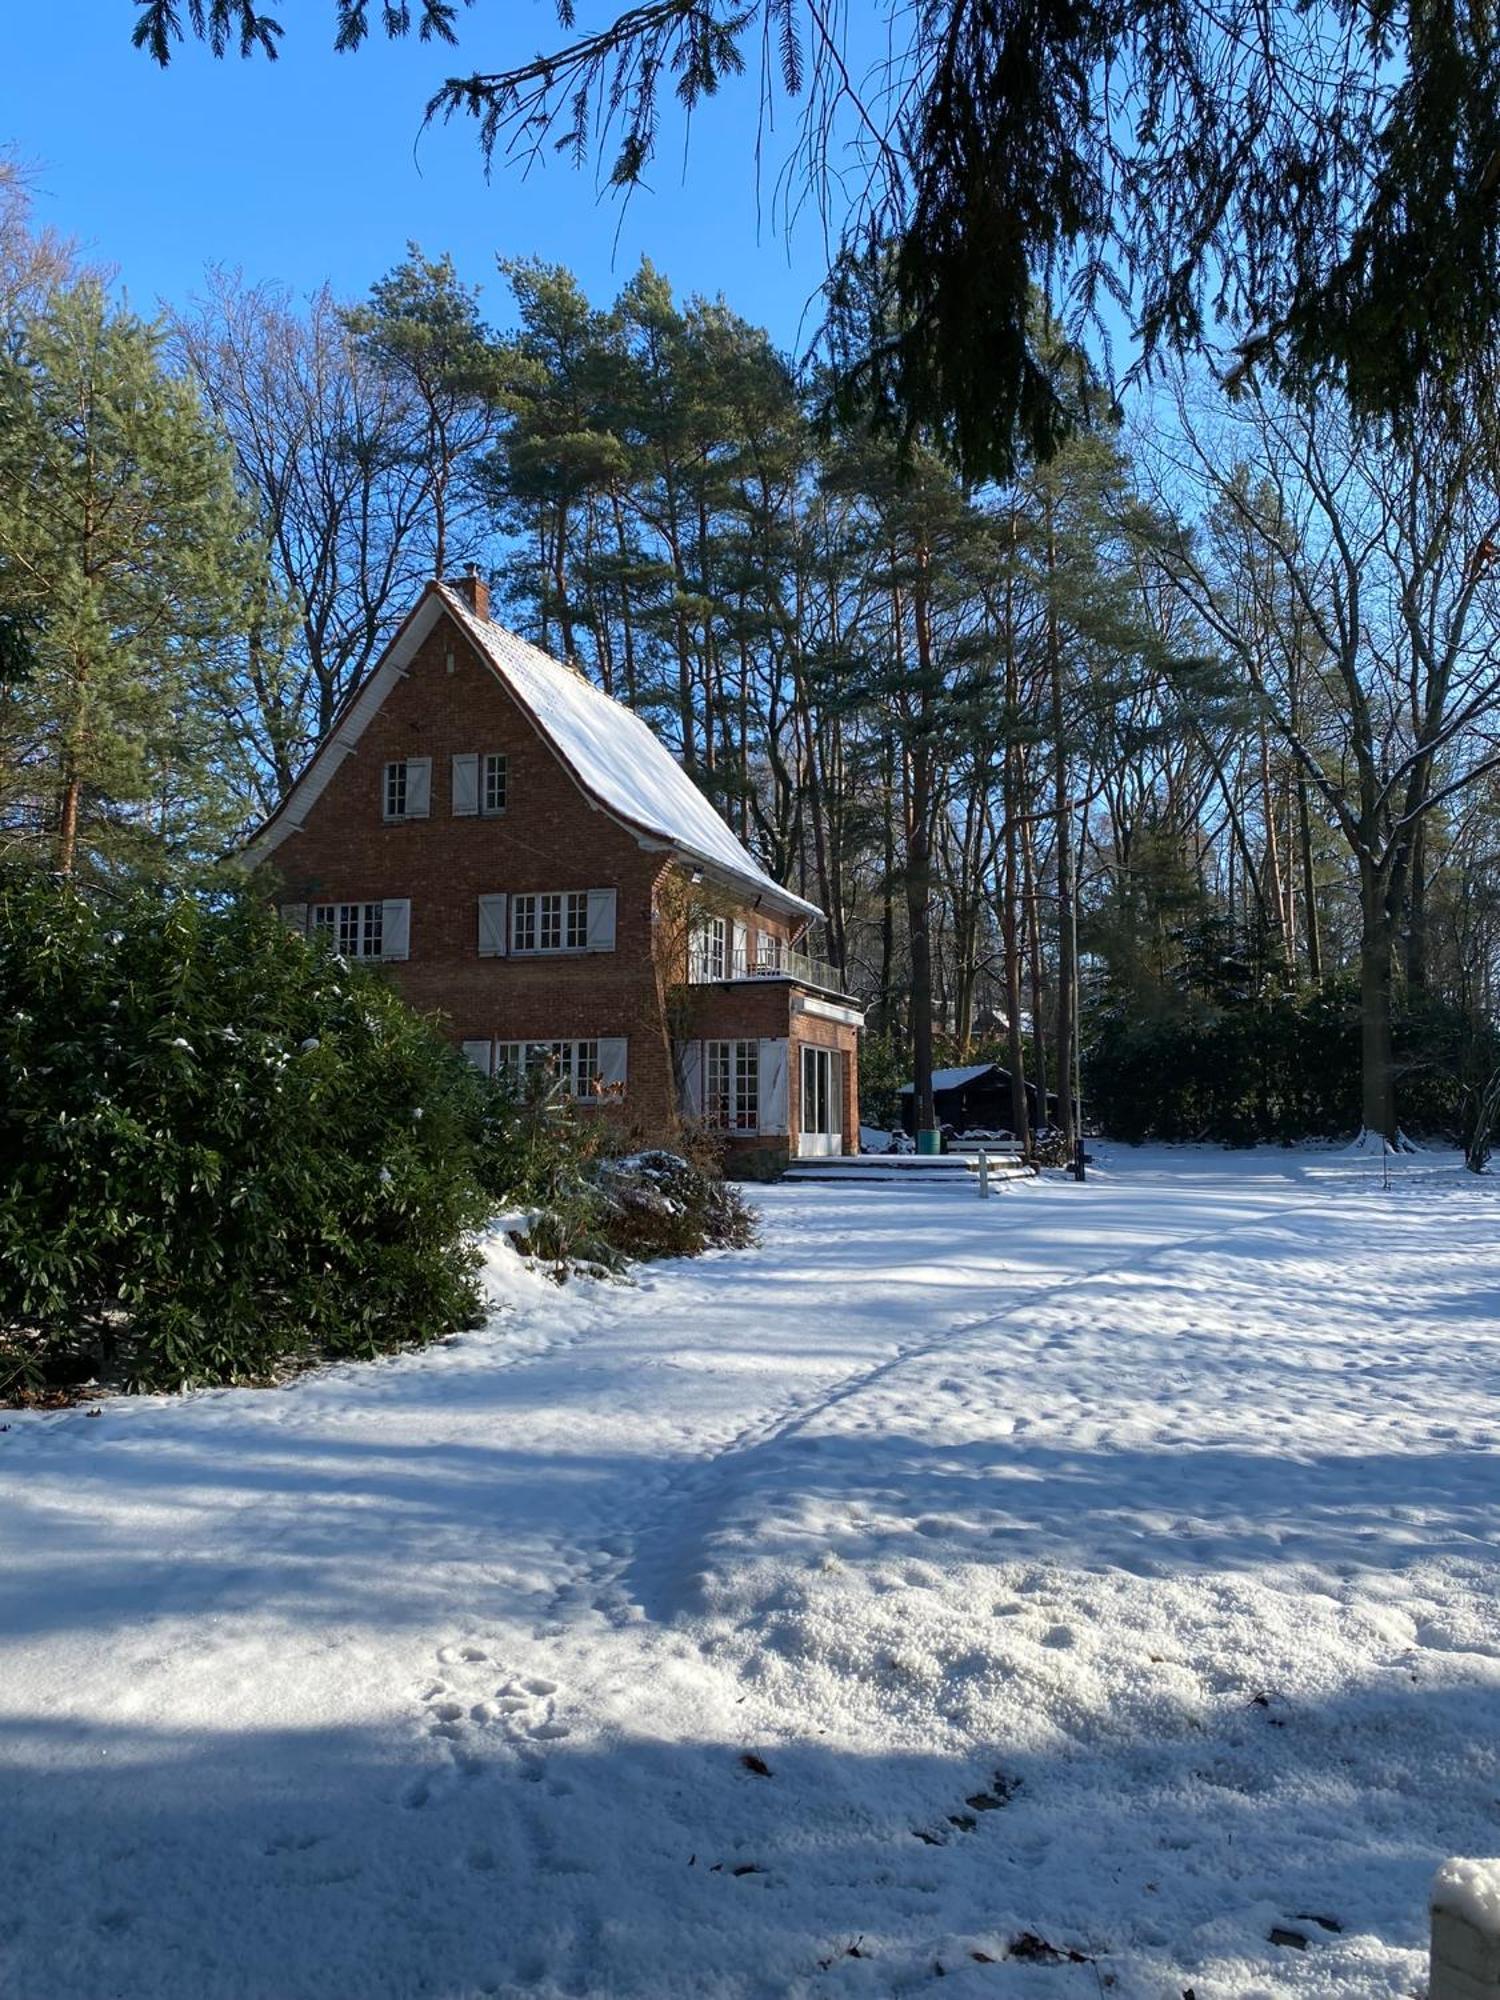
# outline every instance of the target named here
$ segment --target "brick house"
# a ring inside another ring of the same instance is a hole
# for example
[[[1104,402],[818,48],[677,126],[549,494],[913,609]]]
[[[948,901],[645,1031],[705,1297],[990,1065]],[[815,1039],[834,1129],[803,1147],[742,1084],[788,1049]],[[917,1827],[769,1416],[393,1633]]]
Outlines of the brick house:
[[[490,618],[487,587],[474,577],[429,584],[373,670],[349,700],[288,796],[247,847],[247,861],[274,869],[283,917],[349,955],[382,962],[409,1003],[430,1014],[486,1073],[546,1068],[583,1105],[611,1106],[632,1133],[661,1139],[683,1118],[719,1132],[731,1149],[772,1148],[796,1156],[858,1150],[858,1003],[839,991],[833,971],[798,950],[819,910],[769,877],[640,718]]]

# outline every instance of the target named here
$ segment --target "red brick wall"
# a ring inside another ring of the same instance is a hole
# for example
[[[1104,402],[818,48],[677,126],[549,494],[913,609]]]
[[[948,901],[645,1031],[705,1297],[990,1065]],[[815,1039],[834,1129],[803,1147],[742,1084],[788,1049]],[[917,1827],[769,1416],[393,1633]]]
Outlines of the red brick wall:
[[[273,853],[285,900],[310,903],[410,899],[410,958],[385,970],[411,1005],[436,1016],[454,1041],[628,1037],[628,1077],[622,1114],[633,1130],[663,1135],[677,1117],[668,1037],[799,1037],[843,1050],[846,1099],[855,1090],[855,1033],[802,1015],[791,1021],[789,983],[773,981],[681,988],[666,996],[657,957],[677,958],[680,944],[656,913],[659,900],[680,911],[684,880],[676,865],[592,805],[457,624],[444,614],[310,810],[303,831],[289,833]],[[617,889],[615,951],[531,958],[478,956],[478,896],[603,887]],[[503,752],[507,758],[507,810],[497,817],[453,816],[451,790],[453,754]],[[384,766],[410,756],[433,760],[430,817],[392,824],[383,819]],[[788,938],[793,928],[784,918],[748,908],[735,911],[753,930]],[[794,1132],[799,1076],[793,1052],[789,1084]],[[673,896],[659,894],[669,873],[677,876]],[[857,1130],[846,1108],[846,1144]],[[715,910],[731,906],[716,892]]]
[[[838,1066],[841,1107],[843,1150],[848,1153],[858,1152],[858,1031],[849,1025],[798,1013],[792,1017],[792,1046],[789,1052],[788,1096],[790,1129],[795,1152],[795,1137],[800,1129],[801,1105],[801,1066],[798,1051],[803,1044],[835,1050],[841,1059]]]
[[[386,970],[411,1005],[439,1016],[452,1039],[554,1039],[622,1035],[629,1037],[627,1099],[633,1122],[660,1130],[674,1114],[665,1020],[652,953],[654,893],[666,861],[590,802],[462,632],[444,615],[310,811],[304,831],[289,834],[272,856],[289,901],[411,900],[410,959]],[[480,894],[616,887],[616,950],[539,958],[482,958],[477,954]],[[506,753],[508,810],[498,817],[453,816],[450,757],[465,752]],[[384,765],[418,755],[433,759],[430,818],[391,824],[382,819]]]

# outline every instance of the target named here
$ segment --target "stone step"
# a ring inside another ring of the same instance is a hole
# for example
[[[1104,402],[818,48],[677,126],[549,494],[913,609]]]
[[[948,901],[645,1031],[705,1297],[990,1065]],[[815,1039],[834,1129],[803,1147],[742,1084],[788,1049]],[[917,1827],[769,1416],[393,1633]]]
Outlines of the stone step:
[[[840,1185],[847,1183],[878,1183],[890,1186],[942,1187],[967,1193],[977,1188],[979,1176],[977,1160],[936,1156],[895,1156],[888,1158],[877,1155],[834,1159],[793,1161],[783,1178],[807,1184]],[[1017,1160],[992,1160],[990,1176],[993,1182],[1028,1177],[1030,1171]]]

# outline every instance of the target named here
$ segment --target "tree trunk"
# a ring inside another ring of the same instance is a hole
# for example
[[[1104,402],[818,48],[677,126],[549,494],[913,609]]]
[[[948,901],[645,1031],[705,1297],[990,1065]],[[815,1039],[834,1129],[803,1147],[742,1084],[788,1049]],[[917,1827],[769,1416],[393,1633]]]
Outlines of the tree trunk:
[[[920,814],[926,804],[927,780],[914,774],[912,824],[908,836],[905,872],[906,897],[911,959],[911,1021],[917,1130],[931,1129],[935,1123],[932,1078],[933,1054],[933,1002],[931,945],[929,928],[931,875],[929,838]],[[925,763],[925,754],[913,761]]]
[[[882,1031],[890,1033],[896,1025],[893,1001],[895,946],[895,909],[894,888],[897,871],[896,835],[896,801],[893,764],[894,750],[888,735],[883,739],[881,755],[884,809],[882,817],[883,867],[880,891],[880,969],[877,991],[878,1021]]]
[[[1003,947],[1007,1024],[1007,1058],[1011,1076],[1012,1128],[1023,1149],[1030,1149],[1030,1121],[1026,1090],[1024,1043],[1021,1026],[1022,1006],[1022,975],[1018,915],[1018,866],[1013,746],[1007,745],[1005,763],[1004,808],[1006,816],[1000,917]]]
[[[59,821],[55,852],[55,870],[63,878],[71,877],[75,870],[81,798],[83,757],[86,734],[85,712],[87,665],[83,657],[75,655],[74,675],[77,692],[77,706],[68,726],[63,743]]]
[[[1405,980],[1408,993],[1414,996],[1425,992],[1427,977],[1426,853],[1426,815],[1417,820],[1412,834],[1404,960]]]
[[[1058,925],[1056,1048],[1057,1053],[1059,1122],[1064,1138],[1070,1149],[1077,1133],[1076,1110],[1073,1098],[1072,1054],[1077,1027],[1076,1019],[1075,894],[1068,787],[1068,762],[1064,715],[1062,659],[1055,610],[1048,608],[1048,645],[1053,743]],[[1055,557],[1049,519],[1048,555],[1050,568]]]
[[[65,776],[61,800],[55,864],[58,875],[68,879],[75,869],[81,783],[76,763],[70,753],[65,769]]]
[[[911,797],[905,872],[907,909],[912,966],[911,1013],[917,1130],[929,1130],[936,1124],[932,1082],[933,1034],[933,997],[930,923],[931,879],[930,823],[931,819],[932,750],[925,725],[931,698],[932,653],[928,575],[929,552],[924,545],[917,553],[917,579],[913,592],[913,613],[920,685],[918,730],[911,751]]]
[[[1023,887],[1030,957],[1034,1063],[1038,1101],[1038,1122],[1044,1126],[1051,1124],[1048,1109],[1048,1051],[1045,1027],[1045,998],[1041,932],[1039,887],[1030,821],[1025,824],[1022,843]]]
[[[1380,880],[1369,873],[1362,883],[1361,1000],[1361,1031],[1362,1123],[1366,1133],[1377,1134],[1393,1146],[1396,1136],[1392,1010],[1392,937]]]

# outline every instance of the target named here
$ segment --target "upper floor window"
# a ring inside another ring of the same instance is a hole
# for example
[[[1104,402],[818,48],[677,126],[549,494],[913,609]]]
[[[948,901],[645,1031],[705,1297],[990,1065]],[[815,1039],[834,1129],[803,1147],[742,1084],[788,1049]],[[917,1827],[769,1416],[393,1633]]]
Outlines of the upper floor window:
[[[573,951],[583,951],[588,945],[588,891],[576,892],[554,892],[515,895],[512,899],[512,951],[519,954]]]
[[[721,980],[728,976],[728,946],[729,934],[727,920],[722,916],[706,918],[695,926],[690,949],[690,978],[697,982]]]
[[[389,822],[429,817],[431,788],[431,760],[427,758],[391,761],[385,765],[383,784],[383,818]]]
[[[505,753],[456,753],[452,758],[451,797],[454,816],[495,815],[504,814],[508,804],[508,761]]]
[[[498,891],[480,895],[477,904],[477,954],[487,958],[549,954],[612,952],[616,947],[617,890],[610,888],[576,891],[507,893]]]

